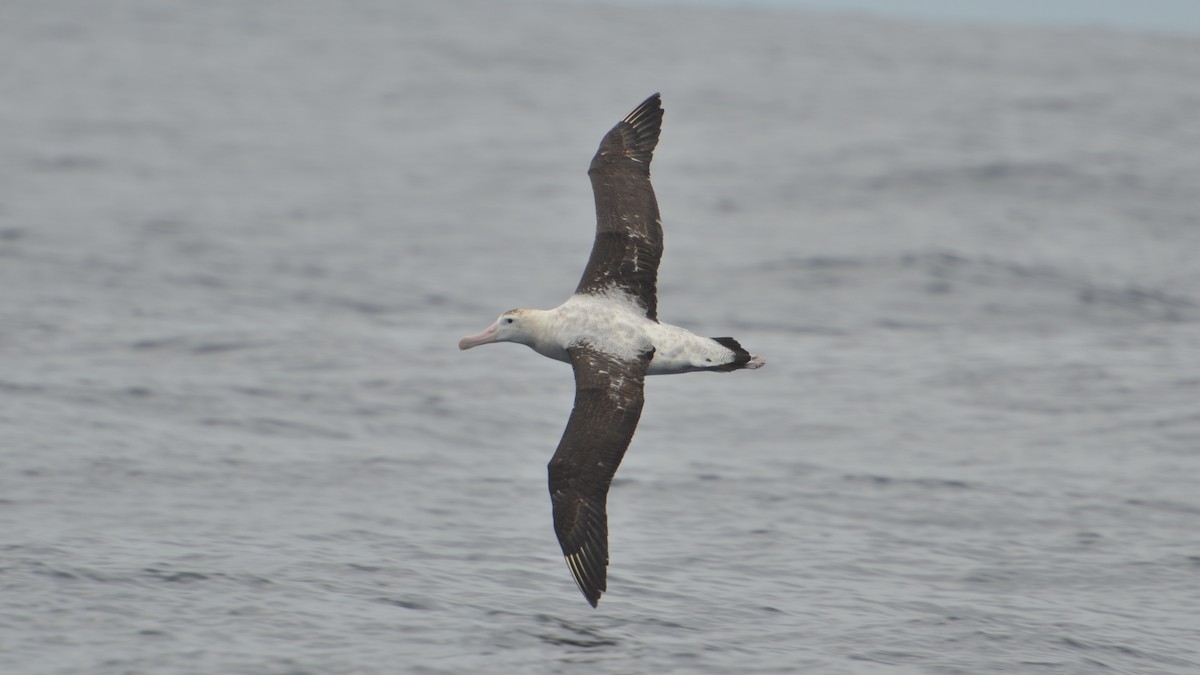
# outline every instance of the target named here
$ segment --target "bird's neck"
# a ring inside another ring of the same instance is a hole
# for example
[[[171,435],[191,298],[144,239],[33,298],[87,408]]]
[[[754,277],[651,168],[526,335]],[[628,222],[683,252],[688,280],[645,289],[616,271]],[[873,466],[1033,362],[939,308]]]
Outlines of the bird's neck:
[[[558,327],[558,308],[553,310],[525,309],[524,321],[525,325],[520,341],[544,356],[561,361],[568,361],[569,357],[559,335]]]

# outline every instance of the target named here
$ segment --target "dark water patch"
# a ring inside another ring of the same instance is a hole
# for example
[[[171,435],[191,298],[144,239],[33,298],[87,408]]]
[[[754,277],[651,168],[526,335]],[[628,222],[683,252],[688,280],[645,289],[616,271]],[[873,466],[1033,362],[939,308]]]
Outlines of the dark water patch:
[[[885,318],[877,321],[876,324],[879,328],[890,330],[905,331],[931,331],[935,330],[944,324],[937,322],[931,322],[909,321]]]
[[[259,575],[245,573],[233,574],[222,572],[202,572],[193,570],[175,569],[168,565],[144,567],[138,573],[139,578],[161,583],[187,585],[218,581],[225,582],[231,582],[241,585],[256,587],[268,586],[274,583],[269,579]]]
[[[1155,510],[1196,516],[1200,516],[1200,506],[1191,504],[1168,500],[1149,500],[1133,498],[1125,500],[1126,504]]]
[[[537,622],[543,624],[553,624],[552,628],[557,628],[557,632],[538,632],[533,635],[548,644],[586,649],[593,649],[618,646],[620,642],[614,638],[604,636],[598,631],[590,627],[582,626],[560,618],[539,614],[534,617]]]
[[[1032,297],[1020,303],[991,302],[985,306],[998,313],[1026,310],[1031,311],[1050,309],[1041,305],[1062,304],[1064,309],[1090,310],[1083,318],[1104,319],[1106,315],[1091,310],[1110,310],[1133,317],[1173,321],[1200,320],[1200,303],[1193,299],[1157,289],[1125,286],[1112,286],[1047,266],[1029,265],[984,258],[968,258],[950,253],[908,254],[901,259],[904,264],[924,271],[952,289],[959,286],[981,290],[999,289],[1003,294],[1044,293],[1047,297],[1036,303]],[[949,291],[939,288],[939,293]]]
[[[950,479],[922,478],[898,478],[875,474],[843,474],[842,479],[849,482],[867,483],[880,486],[918,487],[924,489],[942,489],[961,490],[972,489],[979,487],[965,481]]]
[[[305,290],[293,294],[292,299],[303,305],[317,306],[339,310],[348,311],[355,314],[371,316],[385,315],[411,309],[411,304],[392,304],[353,297],[314,292],[309,290]]]
[[[422,295],[422,303],[427,306],[437,308],[443,308],[454,304],[454,300],[451,296],[441,293],[426,293]]]
[[[1113,653],[1122,656],[1139,658],[1144,657],[1143,653],[1136,649],[1122,645],[1114,644],[1093,643],[1070,637],[1061,637],[1058,641],[1067,646],[1080,651],[1089,652],[1096,651]]]
[[[1151,423],[1154,427],[1160,429],[1186,425],[1195,425],[1200,426],[1200,413],[1189,413],[1155,420]],[[1183,380],[1179,380],[1174,383],[1177,386],[1189,389],[1200,386],[1200,380],[1193,380],[1190,378]]]
[[[890,665],[900,665],[917,661],[922,661],[926,659],[927,655],[896,650],[878,650],[863,653],[849,654],[848,658],[852,660],[869,662]]]
[[[1159,666],[1168,666],[1190,669],[1182,672],[1194,672],[1199,664],[1195,661],[1182,657],[1175,653],[1167,653],[1140,648],[1114,642],[1091,641],[1071,636],[1065,636],[1058,639],[1059,643],[1084,655],[1083,660],[1103,665],[1106,668],[1119,668],[1127,672],[1158,672]]]
[[[791,335],[804,334],[826,336],[835,336],[850,335],[851,331],[846,330],[836,327],[811,323],[798,316],[798,323],[774,321],[733,320],[728,323],[729,331],[746,334],[763,333],[783,333]],[[699,325],[703,322],[697,317],[681,317],[678,322],[684,325]]]
[[[319,279],[325,279],[330,275],[330,271],[328,267],[312,260],[306,260],[297,262],[293,262],[288,260],[283,260],[276,263],[273,267],[274,272],[302,278]]]
[[[391,313],[400,309],[383,303],[372,302],[354,298],[340,298],[330,302],[331,305],[347,309],[359,314],[368,315],[381,315]]]
[[[369,541],[377,539],[382,535],[377,531],[354,528],[341,530],[311,534],[298,535],[302,539],[311,541],[330,542],[354,542]],[[394,521],[389,518],[381,518],[380,520],[383,524],[391,526],[399,525],[399,521]]]
[[[962,577],[963,582],[971,584],[989,585],[998,584],[1008,584],[1018,579],[1022,574],[1016,571],[993,569],[981,569],[970,573]]]
[[[34,171],[49,173],[68,173],[104,171],[109,165],[104,159],[92,156],[69,154],[63,154],[50,157],[40,157],[32,159],[29,164]]]
[[[960,489],[970,489],[976,487],[965,481],[945,479],[913,479],[914,484],[924,487]]]
[[[0,380],[0,392],[16,394],[29,394],[42,393],[47,390],[43,385],[13,382]]]
[[[349,434],[331,429],[310,424],[272,418],[237,419],[215,418],[205,418],[198,421],[200,425],[211,427],[221,427],[242,430],[257,435],[273,437],[306,438],[306,439],[315,437],[330,440],[348,440],[353,437]]]
[[[174,571],[151,567],[142,570],[143,574],[152,579],[168,583],[175,583],[186,584],[209,580],[212,577],[203,573],[187,571]]]
[[[185,344],[186,340],[183,336],[171,336],[173,337],[152,338],[137,340],[130,344],[131,349],[141,351],[150,351],[173,348],[181,346]]]
[[[215,354],[254,348],[260,346],[256,343],[248,341],[215,341],[198,344],[190,348],[192,353],[204,355],[211,354]]]
[[[271,398],[275,399],[289,397],[286,393],[280,390],[271,389],[255,386],[235,386],[231,389],[237,393],[258,398]]]
[[[1162,320],[1174,322],[1195,321],[1200,313],[1200,304],[1192,299],[1170,294],[1159,290],[1132,287],[1116,288],[1104,288],[1088,284],[1079,291],[1079,300],[1086,305],[1106,306],[1138,313],[1156,315]]]
[[[932,192],[960,194],[985,193],[991,195],[999,191],[1013,194],[1042,197],[1088,194],[1116,188],[1138,188],[1141,184],[1128,173],[1103,173],[1070,163],[1054,161],[994,159],[980,162],[965,161],[937,166],[896,164],[864,179],[864,188],[881,192],[923,193]]]
[[[81,576],[73,572],[63,569],[49,566],[42,563],[35,563],[33,566],[34,573],[55,579],[73,581],[80,580]]]
[[[970,366],[936,377],[938,382],[962,392],[964,401],[992,410],[1041,417],[1053,417],[1069,414],[1076,415],[1094,413],[1110,416],[1129,410],[1131,405],[1130,390],[1123,379],[1102,364],[1065,363],[1035,366],[1033,365],[1003,368]]]
[[[672,630],[690,630],[689,627],[679,622],[655,617],[650,617],[640,621],[639,624]]]
[[[1106,98],[1099,95],[1087,95],[1077,94],[1071,97],[1054,94],[1042,93],[1038,94],[1017,96],[1010,104],[1017,108],[1026,108],[1032,110],[1062,113],[1078,110],[1083,111],[1089,111],[1097,109],[1106,103]]]
[[[263,344],[257,341],[233,339],[229,340],[199,338],[195,336],[178,335],[166,337],[139,339],[129,344],[131,349],[138,351],[172,351],[203,355],[223,354],[224,353],[261,347]]]
[[[377,602],[392,606],[415,611],[427,611],[432,609],[431,605],[417,601],[397,598],[382,597],[376,599]]]
[[[27,562],[26,566],[29,571],[36,575],[64,582],[98,582],[106,584],[120,581],[119,577],[84,568],[69,567],[37,560]]]
[[[452,418],[458,411],[452,406],[445,396],[438,394],[427,394],[420,397],[415,406],[416,412],[424,416],[436,418]],[[386,412],[380,409],[379,413]]]
[[[758,265],[758,269],[769,271],[776,270],[793,270],[798,269],[821,270],[850,270],[863,268],[871,264],[868,258],[825,256],[818,255],[805,257],[770,260],[765,261]]]
[[[180,286],[192,288],[200,288],[216,290],[226,289],[232,286],[231,282],[227,279],[218,275],[200,272],[202,273],[172,274],[165,275],[165,278],[169,281]]]
[[[876,475],[848,475],[843,475],[843,480],[851,482],[863,482],[872,483],[876,485],[887,485],[893,482],[893,479],[889,477]]]
[[[193,224],[183,219],[170,217],[153,217],[147,219],[141,223],[141,228],[144,233],[154,235],[176,235],[189,232],[194,228]]]
[[[789,258],[765,261],[747,273],[764,273],[770,276],[785,276],[793,288],[813,292],[823,289],[842,288],[851,280],[860,276],[877,263],[869,258],[841,258],[817,256],[811,257]]]

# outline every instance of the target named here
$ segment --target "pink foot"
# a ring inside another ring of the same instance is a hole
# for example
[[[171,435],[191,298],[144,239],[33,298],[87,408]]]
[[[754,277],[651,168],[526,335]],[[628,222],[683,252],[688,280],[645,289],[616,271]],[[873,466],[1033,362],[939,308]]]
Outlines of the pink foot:
[[[766,365],[766,360],[759,356],[755,355],[751,355],[750,360],[745,364],[744,368],[749,369],[755,369],[760,368]]]

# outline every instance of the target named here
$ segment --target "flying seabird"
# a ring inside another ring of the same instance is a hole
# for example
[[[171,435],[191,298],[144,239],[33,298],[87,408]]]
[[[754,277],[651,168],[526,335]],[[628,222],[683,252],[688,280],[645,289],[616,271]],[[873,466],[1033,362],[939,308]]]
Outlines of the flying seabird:
[[[766,360],[745,351],[733,337],[705,338],[679,327],[657,321],[656,277],[663,246],[661,221],[648,170],[664,116],[659,93],[644,101],[604,136],[588,170],[593,187],[597,218],[596,235],[590,257],[574,295],[552,310],[516,309],[503,313],[485,331],[460,339],[460,350],[495,342],[519,342],[550,358],[572,364],[576,385],[574,405],[561,440],[548,465],[554,527],[570,573],[593,608],[606,588],[608,556],[606,499],[610,484],[635,431],[643,405],[643,383],[646,375],[707,371],[724,372],[762,367]]]

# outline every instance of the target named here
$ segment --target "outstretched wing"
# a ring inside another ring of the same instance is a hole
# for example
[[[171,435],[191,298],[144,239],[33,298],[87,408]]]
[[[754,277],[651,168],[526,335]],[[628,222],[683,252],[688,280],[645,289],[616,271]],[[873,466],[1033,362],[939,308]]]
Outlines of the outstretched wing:
[[[643,382],[653,352],[653,348],[631,361],[623,360],[585,346],[568,348],[576,383],[575,403],[562,438],[548,468],[555,531],[570,571],[581,591],[594,608],[606,587],[606,569],[608,562],[606,499],[610,484],[635,431],[643,404]]]
[[[639,302],[649,318],[656,321],[656,278],[663,247],[662,227],[656,200],[650,179],[649,166],[659,137],[663,115],[660,96],[656,93],[645,101],[607,133],[591,163],[588,173],[593,186],[597,218],[597,229],[592,251],[576,293],[605,292],[615,287],[630,295]]]

